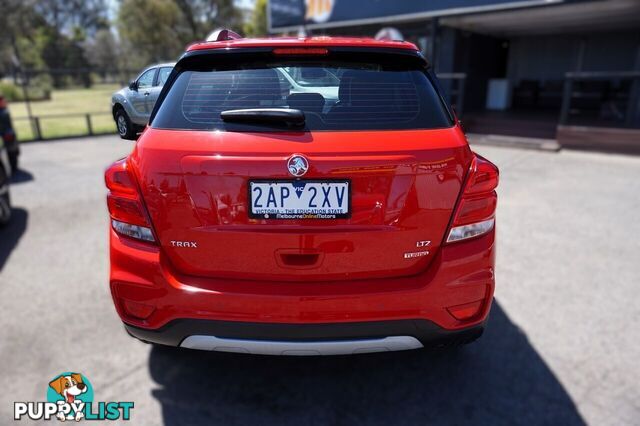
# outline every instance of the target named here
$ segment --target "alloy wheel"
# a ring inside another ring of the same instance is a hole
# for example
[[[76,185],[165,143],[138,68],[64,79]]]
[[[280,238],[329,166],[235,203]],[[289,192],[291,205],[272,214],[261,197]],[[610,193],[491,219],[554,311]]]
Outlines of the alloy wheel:
[[[117,124],[118,130],[120,135],[123,136],[127,134],[127,124],[126,119],[123,114],[119,114],[117,120]]]

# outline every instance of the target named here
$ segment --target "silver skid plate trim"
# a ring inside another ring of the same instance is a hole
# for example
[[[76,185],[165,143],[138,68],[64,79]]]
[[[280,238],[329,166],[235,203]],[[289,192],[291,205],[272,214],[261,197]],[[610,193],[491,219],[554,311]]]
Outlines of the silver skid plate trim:
[[[284,341],[256,340],[221,338],[213,336],[199,335],[192,335],[185,339],[180,346],[185,348],[214,351],[269,355],[304,356],[333,355],[343,355],[365,353],[410,350],[424,347],[416,338],[409,336],[392,336],[383,338],[348,340],[322,341]]]

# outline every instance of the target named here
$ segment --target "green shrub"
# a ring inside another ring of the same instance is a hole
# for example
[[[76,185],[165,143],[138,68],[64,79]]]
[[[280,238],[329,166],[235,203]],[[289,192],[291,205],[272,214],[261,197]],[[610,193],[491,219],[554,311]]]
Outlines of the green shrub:
[[[0,92],[9,102],[18,101],[22,98],[21,88],[20,88],[12,83],[0,81]]]
[[[27,87],[27,93],[31,101],[36,101],[51,100],[51,95],[52,85],[51,78],[47,75],[39,75],[31,79],[30,83]],[[11,82],[7,81],[0,81],[0,93],[10,102],[24,101],[24,92],[22,87],[18,86]]]

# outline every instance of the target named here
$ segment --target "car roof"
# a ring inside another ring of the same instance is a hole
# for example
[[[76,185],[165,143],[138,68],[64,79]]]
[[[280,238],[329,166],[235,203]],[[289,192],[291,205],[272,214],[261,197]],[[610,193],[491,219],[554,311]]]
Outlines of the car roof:
[[[177,64],[174,62],[169,62],[167,63],[160,63],[151,65],[146,68],[147,69],[163,67],[173,67]]]
[[[176,64],[176,62],[170,62],[166,63],[160,63],[149,65],[143,69],[142,69],[138,75],[138,77],[150,70],[158,68],[166,67],[170,67],[173,68]]]
[[[243,38],[220,41],[211,41],[197,42],[187,47],[186,52],[202,50],[234,48],[246,48],[269,47],[279,48],[284,47],[354,47],[377,48],[390,48],[412,50],[417,50],[417,47],[412,43],[402,41],[380,40],[369,38],[345,37],[323,37],[285,37],[263,38]]]

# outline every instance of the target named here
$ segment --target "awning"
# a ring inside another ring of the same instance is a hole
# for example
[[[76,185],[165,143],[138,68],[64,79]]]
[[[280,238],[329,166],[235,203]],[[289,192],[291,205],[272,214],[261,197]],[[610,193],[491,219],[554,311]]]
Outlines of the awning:
[[[621,30],[636,29],[640,28],[640,0],[603,0],[561,4],[553,7],[542,7],[442,18],[440,22],[442,25],[484,34],[499,36],[508,36],[529,35]]]

